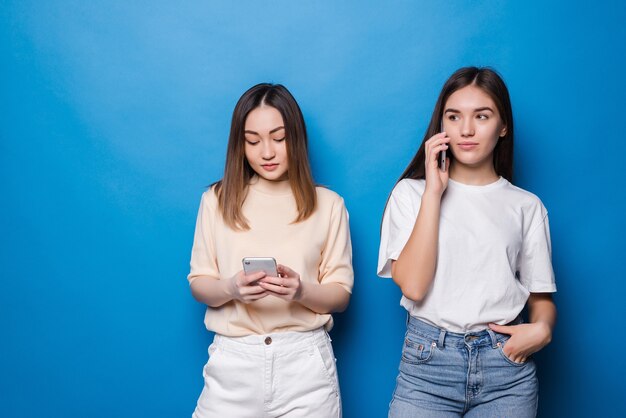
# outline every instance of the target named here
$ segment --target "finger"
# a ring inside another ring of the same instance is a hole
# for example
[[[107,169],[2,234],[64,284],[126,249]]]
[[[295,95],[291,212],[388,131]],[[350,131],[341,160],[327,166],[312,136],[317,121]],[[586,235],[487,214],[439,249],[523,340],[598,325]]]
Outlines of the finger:
[[[246,296],[245,300],[249,301],[253,301],[261,299],[267,296],[268,296],[269,293],[265,291],[263,291],[263,292],[251,295]]]
[[[441,133],[436,134],[429,139],[426,143],[426,147],[431,147],[440,144],[440,143],[449,142],[450,139],[445,132],[441,132]]]
[[[267,283],[283,287],[286,287],[291,280],[290,279],[281,277],[266,276],[258,282],[260,283],[258,284]]]
[[[525,361],[525,357],[523,355],[517,354],[517,355],[510,357],[509,358],[516,363],[522,363]]]
[[[441,144],[432,148],[430,152],[426,157],[426,161],[427,167],[431,167],[434,168],[438,167],[438,161],[439,153],[443,151],[448,149],[448,146],[445,144]]]
[[[444,131],[434,135],[427,140],[425,144],[427,146],[434,143],[439,140],[444,139],[442,138],[447,138],[447,133]]]
[[[243,280],[243,285],[247,286],[251,283],[256,281],[266,276],[266,273],[262,271],[258,271],[260,272],[255,272],[248,275],[244,275]]]
[[[288,267],[284,265],[278,264],[277,269],[277,270],[281,275],[291,277],[295,277],[298,275],[295,271]]]
[[[289,288],[265,282],[261,282],[260,284],[264,289],[265,290],[280,295],[285,295],[289,294],[290,290]]]
[[[265,292],[265,290],[262,286],[258,285],[253,285],[255,286],[246,286],[240,289],[240,294],[243,296],[247,296],[261,293]]]
[[[512,326],[497,325],[497,324],[490,323],[489,326],[493,331],[503,334],[511,335],[514,334],[516,326],[512,325]]]
[[[510,360],[516,363],[522,363],[525,361],[525,357],[526,356],[521,353],[517,352],[516,353],[514,349],[510,351],[506,350],[506,346],[504,347],[502,351],[505,356]]]
[[[443,144],[438,144],[432,147],[429,154],[429,159],[435,161],[437,161],[437,157],[440,151],[446,150],[450,147],[445,143],[441,143]]]
[[[446,138],[445,133],[440,133],[435,135],[425,142],[425,155],[429,155],[431,151],[432,147],[436,146],[442,143]]]
[[[443,133],[434,136],[427,142],[426,147],[426,151],[430,151],[432,148],[443,144],[447,144],[450,142],[450,138],[448,137]]]
[[[502,346],[502,351],[504,355],[510,358],[512,354],[510,351],[510,348],[505,344],[506,345]]]

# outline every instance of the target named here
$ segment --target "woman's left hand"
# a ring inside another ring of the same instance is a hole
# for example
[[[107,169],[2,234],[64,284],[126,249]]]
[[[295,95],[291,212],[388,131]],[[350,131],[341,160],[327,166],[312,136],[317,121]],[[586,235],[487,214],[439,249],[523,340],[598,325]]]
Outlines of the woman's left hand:
[[[277,267],[279,277],[266,276],[257,283],[270,294],[288,301],[296,301],[300,299],[302,294],[302,285],[299,274],[288,267],[279,264]]]
[[[489,324],[489,326],[493,331],[510,336],[503,348],[503,353],[512,361],[518,363],[524,363],[528,358],[532,354],[539,351],[551,341],[551,329],[549,325],[543,322],[504,326],[503,325]]]

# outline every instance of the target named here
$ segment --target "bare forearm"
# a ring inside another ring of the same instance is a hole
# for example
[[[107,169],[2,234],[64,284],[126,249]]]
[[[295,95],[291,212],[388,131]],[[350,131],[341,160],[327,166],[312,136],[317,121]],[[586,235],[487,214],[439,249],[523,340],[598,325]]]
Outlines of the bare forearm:
[[[232,300],[233,298],[229,287],[228,280],[222,280],[207,276],[199,276],[190,285],[193,297],[198,301],[212,307],[218,307]]]
[[[331,283],[323,284],[307,282],[301,282],[301,294],[298,300],[300,304],[317,313],[324,314],[344,311],[347,308],[350,296],[350,293],[337,283]]]
[[[530,322],[534,324],[542,324],[544,329],[545,337],[545,343],[546,345],[552,340],[552,334],[556,321],[557,314],[555,305],[550,294],[544,293],[532,293],[529,298],[528,302]]]
[[[413,300],[420,300],[424,297],[432,282],[435,273],[437,258],[441,197],[437,195],[424,194],[416,221],[410,237],[398,258],[392,265],[392,276],[395,283],[399,286],[406,297]]]

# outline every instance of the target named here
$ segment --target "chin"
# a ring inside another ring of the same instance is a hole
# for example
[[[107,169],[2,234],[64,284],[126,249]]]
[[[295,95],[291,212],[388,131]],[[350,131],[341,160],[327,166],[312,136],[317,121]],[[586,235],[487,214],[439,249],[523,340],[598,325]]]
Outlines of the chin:
[[[478,156],[472,158],[472,156],[463,156],[460,158],[456,156],[454,158],[456,162],[457,162],[462,165],[470,167],[474,167],[479,166],[485,163],[486,158],[482,158]]]
[[[284,173],[257,173],[259,176],[268,181],[278,181],[287,180],[287,178],[286,173],[282,172]]]

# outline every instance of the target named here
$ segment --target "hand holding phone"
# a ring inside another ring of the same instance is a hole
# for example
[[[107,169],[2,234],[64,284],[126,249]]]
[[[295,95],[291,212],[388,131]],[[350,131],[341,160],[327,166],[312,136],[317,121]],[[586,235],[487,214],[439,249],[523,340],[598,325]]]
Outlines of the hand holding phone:
[[[301,299],[303,290],[302,289],[302,282],[299,274],[287,266],[282,265],[278,265],[278,270],[279,276],[266,276],[259,280],[259,285],[269,293],[269,294],[287,301],[297,301]]]
[[[441,171],[446,171],[446,159],[447,157],[446,150],[444,150],[439,153],[438,158],[438,165]],[[444,132],[443,127],[443,118],[441,121],[440,128],[440,132]]]
[[[266,297],[269,294],[259,284],[259,280],[265,277],[265,273],[262,271],[258,271],[248,274],[243,270],[240,271],[227,281],[227,292],[232,299],[248,304],[262,298]]]

